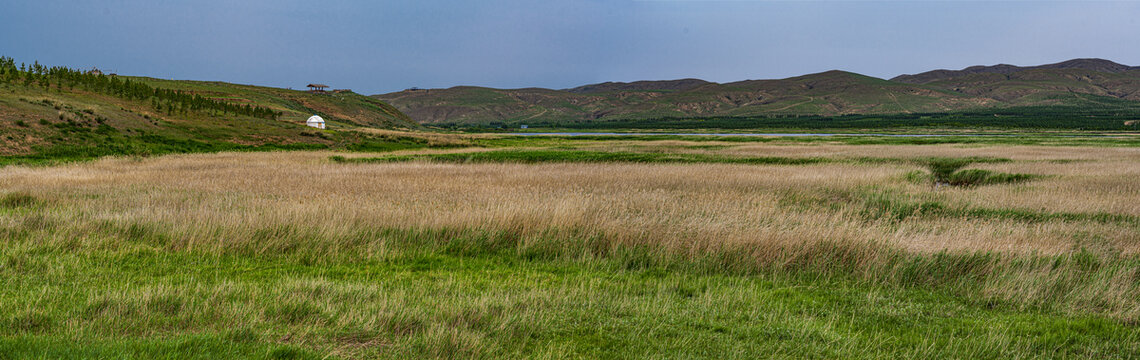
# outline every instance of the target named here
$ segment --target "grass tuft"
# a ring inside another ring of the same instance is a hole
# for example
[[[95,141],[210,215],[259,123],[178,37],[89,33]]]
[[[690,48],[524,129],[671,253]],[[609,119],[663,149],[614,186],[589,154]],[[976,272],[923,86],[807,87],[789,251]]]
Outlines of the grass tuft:
[[[0,198],[0,208],[5,208],[12,209],[32,207],[42,204],[42,201],[34,196],[26,193],[9,193]]]
[[[1020,183],[1040,178],[1042,176],[1029,174],[1016,174],[1002,173],[979,169],[960,170],[963,168],[974,163],[993,163],[1008,162],[1012,160],[1003,158],[975,157],[954,158],[932,157],[915,160],[930,171],[930,176],[924,176],[920,173],[908,173],[905,177],[908,181],[917,182],[927,179],[935,184],[941,184],[967,187],[985,185]]]
[[[947,183],[954,186],[974,186],[1000,184],[1007,184],[1020,183],[1040,178],[1040,175],[1026,174],[1015,174],[995,172],[987,170],[977,169],[970,169],[955,172],[946,179]]]

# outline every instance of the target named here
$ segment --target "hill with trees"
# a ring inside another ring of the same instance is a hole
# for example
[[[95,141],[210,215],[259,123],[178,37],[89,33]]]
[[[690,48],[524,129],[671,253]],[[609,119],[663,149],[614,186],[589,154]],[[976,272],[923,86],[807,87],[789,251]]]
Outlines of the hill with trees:
[[[0,65],[0,155],[11,157],[87,157],[118,154],[134,154],[267,148],[318,148],[344,146],[361,140],[362,133],[336,130],[369,129],[415,129],[420,127],[400,111],[382,101],[350,92],[312,93],[304,91],[217,82],[166,80],[143,77],[107,75],[97,71],[84,71],[55,66],[49,67],[37,63],[17,64],[13,58],[2,57]],[[330,125],[330,131],[320,131],[304,126],[305,119],[315,114],[322,116]]]

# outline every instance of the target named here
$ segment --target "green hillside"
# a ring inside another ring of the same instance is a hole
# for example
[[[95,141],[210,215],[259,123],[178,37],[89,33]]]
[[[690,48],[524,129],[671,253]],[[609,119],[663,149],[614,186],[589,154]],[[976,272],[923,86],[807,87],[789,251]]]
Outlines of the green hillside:
[[[368,136],[351,130],[365,128],[397,128],[412,129],[420,127],[398,110],[382,101],[350,92],[316,94],[303,91],[216,82],[163,80],[143,77],[103,75],[56,67],[49,68],[38,64],[18,65],[10,58],[2,58],[0,66],[0,154],[10,161],[21,158],[31,161],[41,158],[80,158],[119,154],[142,154],[270,148],[314,148],[337,147],[362,141]],[[327,119],[329,130],[322,131],[304,126],[305,119],[315,114]]]
[[[394,105],[417,121],[424,124],[463,123],[580,122],[675,117],[740,116],[767,114],[787,114],[791,115],[913,112],[928,112],[990,105],[992,101],[926,87],[891,82],[848,72],[832,71],[781,80],[753,80],[722,84],[710,83],[681,89],[650,89],[646,86],[627,88],[599,85],[584,87],[592,90],[584,93],[578,88],[567,91],[534,88],[506,90],[476,87],[456,87],[447,89],[411,90],[374,96]]]
[[[929,82],[924,85],[970,95],[995,99],[1004,103],[1023,104],[1070,104],[1080,101],[1082,94],[1103,96],[1132,101],[1140,101],[1140,69],[1116,73],[1102,72],[1080,69],[1032,69],[1006,75],[987,73],[972,74]]]
[[[626,83],[605,83],[564,90],[538,89],[497,89],[474,87],[457,87],[446,89],[410,90],[374,96],[395,106],[420,123],[438,125],[477,125],[556,124],[569,127],[618,125],[624,128],[642,121],[657,125],[672,119],[679,121],[715,118],[755,119],[760,127],[765,119],[812,116],[963,114],[967,116],[996,112],[1037,117],[1083,117],[1091,110],[1112,115],[1115,126],[1123,126],[1124,120],[1137,119],[1140,96],[1140,70],[1104,60],[1080,59],[1062,63],[1023,68],[1009,65],[973,67],[958,71],[940,70],[886,80],[843,71],[833,71],[775,80],[751,80],[720,84],[693,79]]]
[[[942,80],[976,74],[992,74],[1009,75],[1030,70],[1085,70],[1100,73],[1120,73],[1135,70],[1140,70],[1140,67],[1134,67],[1120,64],[1109,60],[1090,58],[1074,59],[1058,63],[1033,66],[1018,66],[1006,64],[1002,64],[987,66],[972,66],[959,70],[951,70],[941,69],[915,74],[909,74],[899,75],[889,80],[893,81],[912,84],[924,84]]]

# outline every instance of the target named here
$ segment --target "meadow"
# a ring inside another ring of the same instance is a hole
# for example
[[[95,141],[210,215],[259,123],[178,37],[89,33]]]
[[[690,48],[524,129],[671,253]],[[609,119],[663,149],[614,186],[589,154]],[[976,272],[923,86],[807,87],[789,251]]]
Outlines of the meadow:
[[[1140,150],[1132,138],[1025,140],[997,137],[951,143],[886,143],[916,140],[859,137],[828,139],[729,139],[653,136],[641,138],[433,135],[418,140],[347,151],[236,152],[116,157],[47,166],[0,167],[0,358],[918,358],[1140,358]]]

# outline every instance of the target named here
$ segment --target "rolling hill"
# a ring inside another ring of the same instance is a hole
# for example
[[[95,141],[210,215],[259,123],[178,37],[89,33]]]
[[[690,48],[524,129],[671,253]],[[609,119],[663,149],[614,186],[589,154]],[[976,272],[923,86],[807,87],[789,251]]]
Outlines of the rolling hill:
[[[1120,73],[1132,70],[1138,70],[1140,67],[1135,67],[1124,65],[1107,60],[1088,58],[1084,59],[1074,59],[1058,63],[1025,67],[1003,64],[988,66],[973,66],[958,70],[950,70],[940,69],[912,75],[900,75],[889,80],[893,81],[914,84],[923,84],[948,79],[961,77],[976,74],[997,74],[1008,75],[1029,70],[1064,70],[1068,69],[1107,73]]]
[[[350,92],[316,94],[303,91],[219,82],[164,80],[144,77],[100,75],[61,68],[48,68],[34,64],[21,72],[11,59],[4,58],[0,69],[0,156],[86,157],[113,154],[136,154],[257,148],[262,147],[307,148],[334,147],[359,140],[363,135],[356,132],[335,131],[361,128],[420,128],[403,113],[382,101]],[[320,131],[304,126],[304,120],[316,113],[328,121],[331,131]]]
[[[765,114],[836,114],[859,113],[925,112],[990,105],[992,101],[932,88],[888,81],[848,72],[830,71],[822,73],[778,80],[752,80],[721,84],[696,80],[654,81],[589,85],[567,90],[556,90],[537,88],[515,89],[497,89],[465,86],[446,89],[410,90],[374,96],[393,105],[422,124],[456,123],[524,123],[528,121],[551,121],[574,122],[673,117],[742,116]]]
[[[833,71],[775,80],[750,80],[719,84],[696,79],[595,84],[562,90],[536,88],[503,89],[463,86],[446,89],[410,90],[373,96],[391,104],[422,124],[496,124],[622,122],[650,119],[721,117],[834,116],[857,114],[907,114],[1057,106],[1135,108],[1133,101],[1140,101],[1140,69],[1100,59],[1078,59],[1055,64],[1027,67],[1009,65],[977,66],[956,71],[939,70],[913,75],[904,75],[887,80],[841,71]]]

